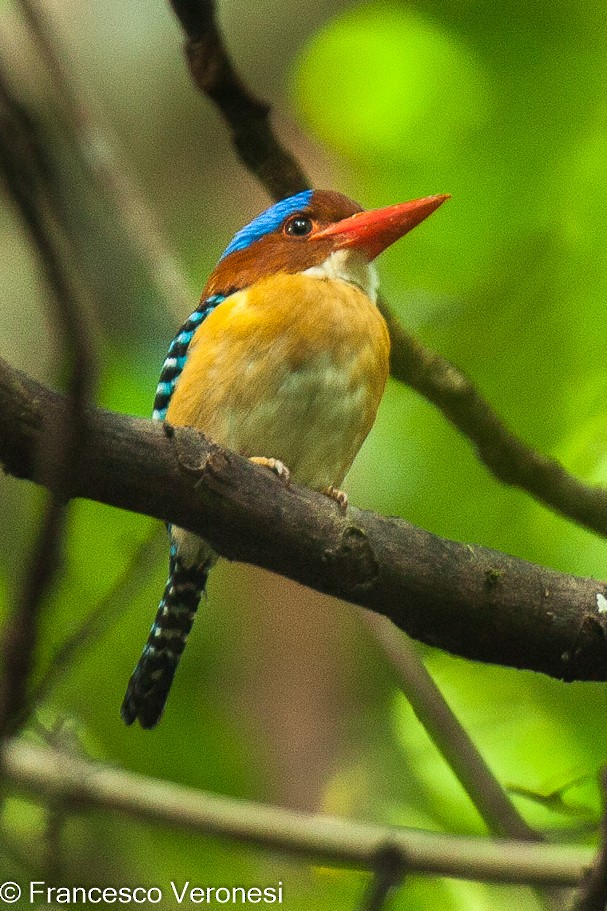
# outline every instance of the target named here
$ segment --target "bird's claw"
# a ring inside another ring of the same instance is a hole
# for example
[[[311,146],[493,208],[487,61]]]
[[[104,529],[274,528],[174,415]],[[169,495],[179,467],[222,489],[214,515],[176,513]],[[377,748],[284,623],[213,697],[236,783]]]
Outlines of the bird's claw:
[[[249,460],[253,463],[265,467],[274,473],[287,486],[290,482],[291,474],[289,469],[279,460],[274,458],[260,457],[250,457]]]
[[[331,485],[322,490],[323,494],[335,501],[338,505],[342,512],[346,512],[348,505],[348,496],[346,492],[338,488],[336,488]]]

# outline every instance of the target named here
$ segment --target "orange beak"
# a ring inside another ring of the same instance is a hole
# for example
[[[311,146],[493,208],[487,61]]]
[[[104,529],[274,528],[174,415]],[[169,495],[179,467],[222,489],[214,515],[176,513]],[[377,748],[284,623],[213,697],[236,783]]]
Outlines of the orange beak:
[[[435,195],[374,210],[363,211],[333,224],[310,237],[310,240],[329,238],[335,238],[335,250],[348,248],[359,250],[372,260],[393,243],[419,224],[448,199],[450,195]]]

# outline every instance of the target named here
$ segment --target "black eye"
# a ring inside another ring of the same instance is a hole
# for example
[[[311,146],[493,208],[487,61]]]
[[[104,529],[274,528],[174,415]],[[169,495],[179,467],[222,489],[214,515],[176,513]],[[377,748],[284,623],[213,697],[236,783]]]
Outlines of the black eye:
[[[300,237],[309,234],[312,230],[312,221],[307,217],[300,215],[296,215],[286,222],[284,230],[287,235]]]

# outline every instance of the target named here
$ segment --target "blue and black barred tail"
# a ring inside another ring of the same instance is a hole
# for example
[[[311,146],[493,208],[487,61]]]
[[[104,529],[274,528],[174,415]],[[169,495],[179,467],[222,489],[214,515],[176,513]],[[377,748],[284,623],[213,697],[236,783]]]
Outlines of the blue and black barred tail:
[[[121,709],[121,717],[128,726],[137,720],[144,729],[152,729],[160,721],[177,667],[195,618],[197,609],[206,584],[209,568],[197,566],[185,568],[177,556],[171,554],[169,578],[147,641],[139,661],[130,679]]]

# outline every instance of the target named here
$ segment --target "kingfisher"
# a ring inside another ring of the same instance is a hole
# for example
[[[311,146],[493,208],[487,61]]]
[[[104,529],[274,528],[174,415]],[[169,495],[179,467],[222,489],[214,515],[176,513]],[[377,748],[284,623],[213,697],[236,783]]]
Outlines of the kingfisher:
[[[235,234],[208,280],[199,304],[171,341],[156,391],[153,420],[197,428],[218,443],[277,473],[285,482],[291,478],[336,500],[342,510],[348,506],[341,484],[374,421],[389,372],[390,341],[386,324],[377,306],[378,281],[374,261],[379,254],[436,210],[449,196],[435,195],[370,211],[335,191],[307,190],[275,203]],[[189,531],[169,525],[170,546],[168,579],[148,639],[128,685],[120,714],[127,726],[137,720],[145,730],[157,726],[216,556],[209,544]]]

